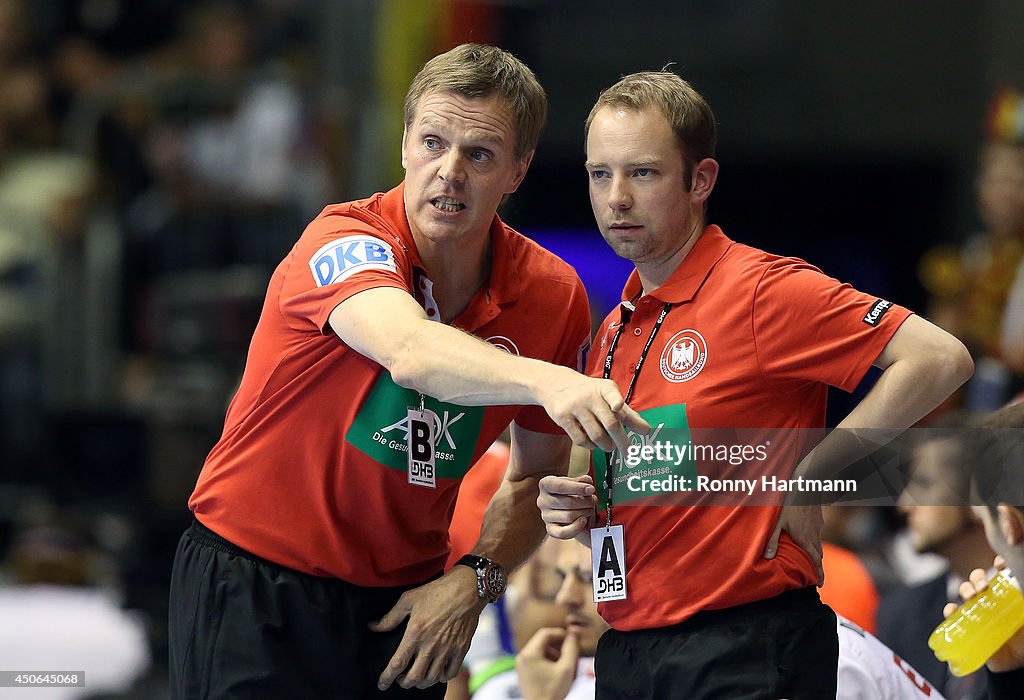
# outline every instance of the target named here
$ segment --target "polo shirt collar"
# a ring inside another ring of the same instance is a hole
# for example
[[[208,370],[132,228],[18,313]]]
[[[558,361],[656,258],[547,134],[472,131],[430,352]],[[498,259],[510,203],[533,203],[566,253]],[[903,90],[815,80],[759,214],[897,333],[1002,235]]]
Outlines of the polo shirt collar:
[[[717,225],[710,225],[705,229],[700,237],[666,283],[650,293],[651,297],[667,303],[678,304],[690,301],[718,262],[733,243]],[[643,292],[638,272],[634,269],[627,280],[622,293],[622,303],[631,305]]]
[[[491,269],[484,285],[485,298],[489,303],[502,304],[514,301],[519,297],[520,278],[519,264],[512,248],[512,232],[496,214],[490,224],[491,248]],[[381,212],[386,220],[395,226],[400,239],[414,267],[426,272],[409,225],[405,209],[404,198],[405,181],[384,194],[381,201]]]

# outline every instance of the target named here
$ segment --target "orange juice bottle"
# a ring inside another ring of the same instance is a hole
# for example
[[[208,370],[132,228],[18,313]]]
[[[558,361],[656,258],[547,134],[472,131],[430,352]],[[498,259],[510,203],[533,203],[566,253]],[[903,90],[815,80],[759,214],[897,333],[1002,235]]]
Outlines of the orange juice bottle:
[[[1024,625],[1024,596],[1017,581],[1009,570],[1003,570],[996,575],[987,588],[964,603],[936,628],[929,639],[928,644],[938,659],[949,664],[951,672],[959,677],[976,671]]]

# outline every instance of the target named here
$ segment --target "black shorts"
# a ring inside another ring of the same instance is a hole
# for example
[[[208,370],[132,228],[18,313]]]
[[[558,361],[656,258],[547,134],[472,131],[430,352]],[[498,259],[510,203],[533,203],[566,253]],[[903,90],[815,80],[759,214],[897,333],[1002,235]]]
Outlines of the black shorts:
[[[173,700],[213,699],[270,700],[384,697],[443,698],[445,683],[423,690],[404,690],[394,683],[385,694],[378,691],[375,684],[401,641],[405,625],[384,634],[368,630],[368,623],[380,619],[411,586],[395,588],[364,588],[336,579],[311,576],[269,562],[238,548],[195,521],[181,538],[175,558],[170,591],[169,628],[171,692]]]
[[[838,647],[835,613],[822,603],[814,587],[786,592],[777,597],[727,609],[702,612],[676,626],[628,632],[610,630],[601,637],[596,656],[597,699],[682,698],[689,700],[820,700],[836,698]]]

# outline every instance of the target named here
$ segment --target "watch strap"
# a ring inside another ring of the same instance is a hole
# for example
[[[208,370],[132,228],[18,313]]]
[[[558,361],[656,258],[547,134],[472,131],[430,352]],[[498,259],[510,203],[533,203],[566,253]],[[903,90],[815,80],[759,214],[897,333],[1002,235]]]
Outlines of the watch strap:
[[[504,592],[504,584],[499,591],[492,591],[488,579],[488,573],[496,570],[502,572],[504,571],[500,565],[489,559],[477,555],[467,554],[456,561],[456,565],[467,566],[475,571],[476,577],[478,597],[489,602],[495,602]]]
[[[456,561],[456,565],[464,565],[476,570],[482,571],[485,567],[495,563],[491,560],[477,555],[470,554],[466,554]]]

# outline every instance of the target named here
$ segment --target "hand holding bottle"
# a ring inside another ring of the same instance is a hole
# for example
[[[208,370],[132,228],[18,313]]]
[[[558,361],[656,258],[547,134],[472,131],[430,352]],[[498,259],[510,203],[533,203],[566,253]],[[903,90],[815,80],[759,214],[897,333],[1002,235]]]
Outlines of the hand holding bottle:
[[[985,571],[979,568],[971,572],[969,579],[961,584],[959,593],[966,602],[959,607],[951,602],[944,607],[945,621],[935,630],[928,644],[940,659],[949,662],[951,670],[956,676],[972,672],[986,662],[992,672],[1003,672],[1024,668],[1024,598],[1001,557],[994,560],[999,573],[990,583]]]

